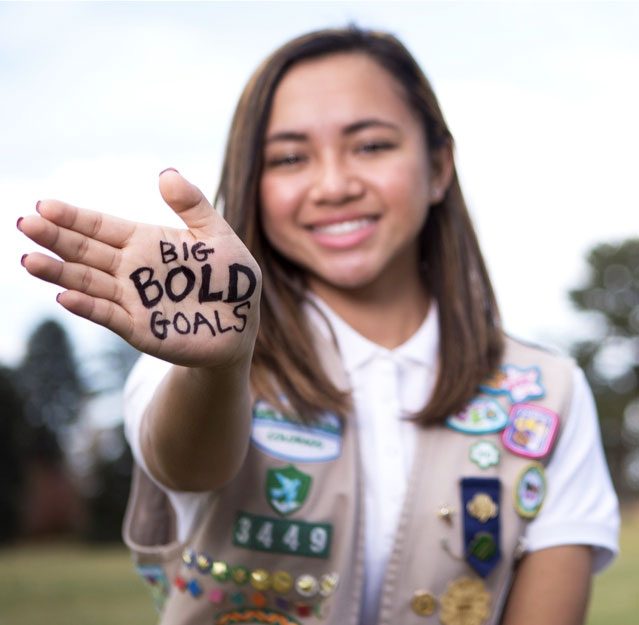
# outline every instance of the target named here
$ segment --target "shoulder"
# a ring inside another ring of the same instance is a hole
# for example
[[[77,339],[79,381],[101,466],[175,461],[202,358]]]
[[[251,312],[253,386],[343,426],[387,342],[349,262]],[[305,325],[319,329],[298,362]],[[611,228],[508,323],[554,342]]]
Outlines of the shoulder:
[[[525,340],[518,337],[514,337],[510,335],[506,335],[505,340],[504,361],[511,358],[527,362],[532,362],[536,361],[545,365],[563,368],[571,372],[576,368],[574,359],[553,347]]]

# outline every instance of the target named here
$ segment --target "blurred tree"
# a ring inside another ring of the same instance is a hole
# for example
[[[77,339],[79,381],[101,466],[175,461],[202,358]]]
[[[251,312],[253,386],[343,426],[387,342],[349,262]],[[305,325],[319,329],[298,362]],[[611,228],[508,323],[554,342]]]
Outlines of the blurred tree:
[[[11,373],[8,369],[0,368],[0,542],[9,541],[18,534],[21,508],[21,495],[24,478],[24,447],[26,434],[24,425],[22,401],[13,383]]]
[[[65,442],[72,424],[77,420],[86,394],[66,331],[60,324],[52,320],[45,320],[39,324],[29,337],[24,358],[13,372],[13,382],[23,401],[23,415],[24,442],[21,452],[25,471],[21,502],[21,531],[25,536],[45,535],[56,533],[76,532],[83,525],[83,508],[73,477],[66,464],[64,453]]]
[[[617,490],[623,496],[639,492],[639,239],[629,239],[618,244],[600,244],[591,249],[587,257],[590,275],[584,287],[570,291],[570,298],[578,309],[596,316],[600,331],[592,339],[577,343],[573,348],[573,354],[585,372],[592,388],[599,413],[604,444],[609,464]]]
[[[93,541],[120,541],[122,521],[130,488],[133,460],[124,436],[123,421],[123,387],[129,372],[139,356],[139,352],[117,337],[95,357],[86,363],[86,369],[89,373],[88,379],[91,385],[92,406],[96,414],[101,413],[97,418],[105,424],[94,430],[90,447],[91,465],[90,487],[86,494],[89,516],[87,529],[87,539]]]
[[[16,370],[16,383],[24,398],[25,417],[34,428],[43,427],[55,435],[59,443],[66,427],[76,420],[85,394],[85,388],[79,374],[66,331],[57,321],[46,320],[39,324],[28,340],[26,354]]]

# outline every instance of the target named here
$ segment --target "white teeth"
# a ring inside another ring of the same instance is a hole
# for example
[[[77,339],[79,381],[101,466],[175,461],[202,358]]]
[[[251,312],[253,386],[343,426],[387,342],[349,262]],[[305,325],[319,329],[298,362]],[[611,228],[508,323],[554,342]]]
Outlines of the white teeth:
[[[340,222],[321,226],[313,226],[313,231],[320,234],[333,235],[339,235],[348,234],[357,231],[357,230],[366,226],[373,222],[373,218],[362,218],[353,220]]]

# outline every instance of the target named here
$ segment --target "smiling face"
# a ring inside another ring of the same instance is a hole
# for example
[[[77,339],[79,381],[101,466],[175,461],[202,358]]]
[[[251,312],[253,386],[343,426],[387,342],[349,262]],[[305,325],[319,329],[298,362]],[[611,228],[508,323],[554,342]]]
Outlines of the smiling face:
[[[421,122],[406,101],[400,85],[383,67],[363,53],[341,53],[301,62],[286,73],[276,90],[264,141],[264,167],[260,183],[261,215],[266,238],[282,255],[305,270],[310,288],[324,297],[331,292],[346,292],[376,286],[404,284],[411,289],[419,282],[418,259],[418,237],[432,203],[440,201],[445,191],[445,174],[432,167]]]

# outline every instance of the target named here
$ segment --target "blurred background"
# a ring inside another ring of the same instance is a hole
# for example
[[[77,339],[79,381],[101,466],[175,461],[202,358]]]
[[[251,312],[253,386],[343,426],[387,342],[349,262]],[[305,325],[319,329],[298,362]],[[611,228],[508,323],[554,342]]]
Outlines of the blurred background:
[[[0,346],[0,624],[155,622],[151,605],[120,544],[120,526],[129,486],[131,458],[122,435],[122,384],[138,354],[115,336],[63,311],[55,302],[56,288],[31,279],[18,263],[22,254],[35,248],[14,229],[17,217],[33,212],[37,199],[52,197],[139,221],[176,224],[157,192],[157,174],[173,166],[210,196],[214,196],[229,120],[243,84],[263,57],[287,39],[311,29],[352,24],[392,31],[406,44],[430,77],[456,141],[458,170],[502,308],[506,329],[514,335],[570,352],[584,369],[595,393],[608,462],[623,506],[622,556],[596,581],[589,624],[635,624],[639,613],[639,514],[639,188],[637,184],[639,133],[639,4],[631,2],[386,2],[0,3]]]

